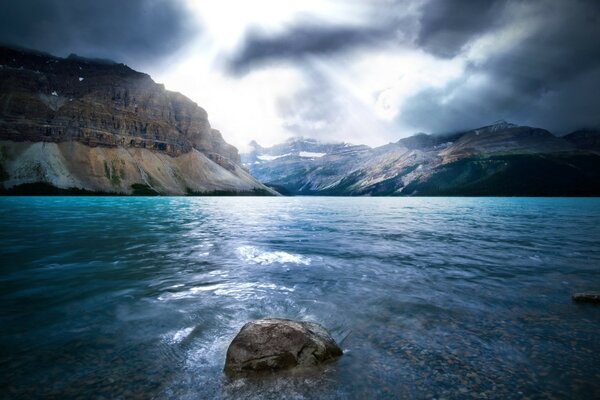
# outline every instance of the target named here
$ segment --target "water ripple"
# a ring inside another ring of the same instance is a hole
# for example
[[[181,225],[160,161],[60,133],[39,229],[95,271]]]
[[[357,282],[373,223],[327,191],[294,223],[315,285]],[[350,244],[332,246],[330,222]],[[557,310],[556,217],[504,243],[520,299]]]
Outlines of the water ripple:
[[[600,345],[596,337],[600,326],[600,308],[571,304],[571,292],[600,289],[600,199],[406,198],[24,198],[0,198],[0,368],[0,383],[7,398],[75,398],[93,394],[100,398],[292,398],[321,399],[360,398],[600,398]],[[262,380],[227,381],[221,372],[228,343],[246,321],[267,316],[315,321],[324,324],[341,343],[347,354],[315,375],[285,375]]]

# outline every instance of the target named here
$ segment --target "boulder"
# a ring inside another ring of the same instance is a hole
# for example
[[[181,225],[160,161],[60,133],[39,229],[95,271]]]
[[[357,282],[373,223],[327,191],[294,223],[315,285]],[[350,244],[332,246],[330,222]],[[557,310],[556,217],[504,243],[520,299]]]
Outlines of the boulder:
[[[585,303],[600,304],[600,292],[591,292],[587,293],[576,293],[572,295],[572,300],[579,303]]]
[[[320,325],[315,323],[272,318],[253,321],[243,326],[228,348],[224,370],[228,374],[233,374],[260,371],[271,371],[308,368],[333,360],[342,355],[342,351],[326,330]]]

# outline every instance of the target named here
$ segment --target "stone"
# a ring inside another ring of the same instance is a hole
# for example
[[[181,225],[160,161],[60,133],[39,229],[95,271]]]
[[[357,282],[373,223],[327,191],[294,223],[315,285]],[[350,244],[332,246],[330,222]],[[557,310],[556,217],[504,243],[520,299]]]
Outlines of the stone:
[[[575,302],[581,303],[585,303],[600,304],[600,292],[589,292],[587,293],[576,293],[572,295],[572,300]]]
[[[342,355],[342,351],[331,336],[321,325],[312,322],[298,321],[286,319],[271,318],[253,321],[246,324],[232,341],[227,351],[224,371],[229,375],[252,372],[285,370],[310,368],[334,360]]]

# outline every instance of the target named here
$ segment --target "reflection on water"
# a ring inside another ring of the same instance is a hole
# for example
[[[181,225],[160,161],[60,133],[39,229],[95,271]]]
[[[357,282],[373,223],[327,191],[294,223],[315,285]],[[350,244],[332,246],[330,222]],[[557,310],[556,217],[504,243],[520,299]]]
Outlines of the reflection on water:
[[[600,307],[571,304],[571,292],[600,289],[600,199],[406,198],[0,198],[0,300],[0,357],[2,398],[72,397],[137,398],[435,398],[600,398]],[[221,372],[228,343],[246,321],[267,316],[312,320],[325,325],[346,351],[339,361],[311,374],[287,374],[268,378],[228,381]]]

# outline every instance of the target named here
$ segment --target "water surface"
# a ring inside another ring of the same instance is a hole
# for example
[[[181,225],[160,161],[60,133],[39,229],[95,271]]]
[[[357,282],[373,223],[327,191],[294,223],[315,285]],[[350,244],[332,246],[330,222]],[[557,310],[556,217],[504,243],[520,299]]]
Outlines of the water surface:
[[[600,398],[600,307],[571,304],[570,295],[574,291],[600,290],[600,199],[450,198],[83,198],[0,198],[0,370],[1,398],[154,398],[158,399],[237,398],[361,399],[368,398]],[[263,317],[284,317],[319,322],[329,329],[345,351],[344,357],[314,374],[290,374],[257,380],[227,380],[221,372],[228,343],[246,321]]]

